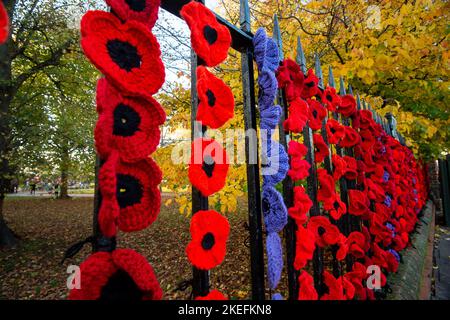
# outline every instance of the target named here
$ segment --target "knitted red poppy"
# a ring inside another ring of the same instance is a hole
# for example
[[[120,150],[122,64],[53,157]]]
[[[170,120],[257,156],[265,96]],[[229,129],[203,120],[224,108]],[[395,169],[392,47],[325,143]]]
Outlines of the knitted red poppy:
[[[338,281],[342,283],[343,290],[343,294],[344,300],[351,300],[354,298],[355,294],[355,288],[353,284],[343,276],[342,276],[338,278]]]
[[[288,153],[290,157],[291,155],[290,168],[288,174],[294,182],[295,181],[305,179],[309,174],[310,165],[304,158],[307,153],[307,149],[305,145],[297,142],[293,140],[290,140],[288,148]]]
[[[340,220],[341,216],[347,213],[347,207],[345,203],[341,201],[340,195],[336,193],[329,198],[324,200],[324,209],[327,210],[331,217],[335,220]]]
[[[199,296],[194,299],[195,300],[228,300],[220,291],[216,290],[212,290],[205,296]]]
[[[226,253],[226,242],[228,238],[230,226],[227,219],[214,210],[209,210],[207,211],[199,211],[194,214],[191,220],[190,231],[192,239],[186,248],[186,253],[188,258],[192,265],[202,270],[208,270],[222,263]]]
[[[197,110],[196,120],[200,122],[204,125],[214,129],[220,128],[229,120],[234,117],[234,97],[230,88],[220,79],[215,76],[204,67],[200,65],[197,69],[197,90],[199,99],[198,112]]]
[[[341,102],[340,96],[336,93],[336,89],[332,87],[327,86],[325,90],[323,91],[321,99],[322,102],[330,112],[334,112],[338,106]]]
[[[112,253],[106,252],[98,252],[91,255],[80,265],[81,289],[72,289],[69,294],[69,300],[160,300],[162,296],[162,291],[157,280],[153,269],[143,256],[132,250],[128,249],[116,249]]]
[[[339,280],[341,279],[336,279],[332,274],[327,271],[323,271],[323,281],[324,285],[327,289],[328,292],[323,294],[320,299],[321,300],[344,300],[342,281]]]
[[[225,149],[218,143],[215,140],[206,138],[198,138],[192,143],[191,154],[191,158],[188,171],[189,178],[191,183],[195,187],[201,192],[204,197],[209,196],[219,191],[224,187],[229,166],[228,156]]]
[[[333,119],[328,119],[326,123],[326,127],[328,142],[331,144],[336,144],[340,142],[343,137],[344,139],[345,131],[344,126],[343,126],[337,121]]]
[[[294,206],[288,209],[288,213],[290,217],[296,221],[297,225],[301,225],[307,222],[307,214],[312,206],[312,201],[306,193],[304,187],[300,186],[295,186],[293,190],[294,194]]]
[[[306,228],[305,228],[299,224],[296,233],[296,248],[295,252],[294,269],[299,270],[304,267],[305,267],[309,260],[313,258],[314,251],[316,246],[315,245],[315,236],[313,232]]]
[[[164,83],[165,71],[161,58],[161,53],[159,45],[153,34],[142,24],[136,21],[130,21],[123,23],[111,13],[100,11],[88,11],[81,20],[81,44],[86,55],[91,61],[107,78],[118,89],[131,95],[146,95],[156,93]]]
[[[344,136],[340,142],[339,141],[339,146],[343,148],[349,148],[354,146],[360,142],[360,137],[356,130],[348,126],[343,126],[344,130]]]
[[[308,221],[307,229],[313,233],[315,237],[315,240],[318,246],[323,247],[330,245],[336,244],[338,242],[340,233],[338,228],[330,222],[328,218],[323,216],[315,216],[310,218],[309,223]]]
[[[297,98],[300,98],[302,92],[304,77],[299,65],[294,61],[290,59],[285,59],[282,63],[278,69],[276,74],[279,88],[284,89],[285,95],[288,102],[290,102]]]
[[[366,238],[361,232],[355,231],[350,233],[350,234],[347,238],[347,242],[348,250],[349,254],[351,254],[356,258],[363,258],[367,249],[366,244]]]
[[[317,195],[317,200],[322,202],[329,201],[332,197],[333,199],[336,192],[335,185],[335,181],[333,177],[329,174],[328,174],[326,170],[322,168],[318,168],[320,169],[317,169],[317,176],[319,184],[319,187]]]
[[[305,100],[298,98],[291,102],[288,108],[289,114],[288,118],[284,121],[283,126],[285,131],[289,131],[295,133],[301,133],[308,120],[309,115],[308,111],[309,107]]]
[[[336,110],[339,113],[346,117],[350,117],[356,110],[356,102],[355,98],[351,95],[348,94],[346,95],[341,96],[341,102],[338,106]]]
[[[323,162],[325,158],[329,155],[329,149],[323,138],[320,134],[313,134],[313,140],[315,151],[315,162],[318,163]]]
[[[318,295],[316,290],[314,287],[314,280],[312,276],[305,271],[302,271],[298,279],[299,287],[299,291],[298,300],[318,300]]]
[[[354,180],[356,179],[358,174],[357,169],[357,162],[355,158],[348,156],[344,156],[343,159],[344,160],[346,165],[345,176],[348,180]]]
[[[136,20],[142,23],[147,26],[151,29],[155,24],[158,17],[158,11],[160,3],[160,0],[105,0],[107,4],[111,7],[112,11],[123,21]]]
[[[321,94],[321,92],[319,88],[318,89],[318,84],[319,80],[312,69],[309,69],[307,75],[304,80],[303,82],[303,86],[301,96],[304,99],[308,99],[313,97],[314,96]]]
[[[4,8],[3,2],[0,2],[0,44],[4,43],[7,40],[9,32],[9,21],[8,14],[5,7]]]
[[[101,167],[99,173],[99,183],[102,200],[98,218],[101,231],[105,236],[110,237],[115,236],[117,227],[121,230],[125,232],[139,231],[145,228],[155,221],[159,213],[161,201],[161,196],[157,185],[161,182],[162,174],[159,168],[151,158],[146,158],[138,162],[131,164],[133,165],[120,162],[117,152],[113,152],[105,163]]]
[[[366,289],[363,285],[363,280],[367,278],[369,276],[366,272],[366,267],[362,264],[359,262],[355,262],[352,267],[352,271],[346,273],[343,277],[353,285],[355,290],[355,295],[358,299],[363,300],[365,300],[367,296]]]
[[[227,57],[229,49],[231,45],[231,36],[227,27],[218,22],[214,14],[209,9],[199,2],[192,1],[186,5],[184,5],[180,12],[181,15],[187,23],[190,29],[192,46],[196,53],[205,63],[208,67],[213,67],[224,61]]]
[[[338,180],[346,173],[347,169],[347,164],[345,160],[343,158],[336,154],[333,154],[332,156],[333,172],[333,177],[336,182]]]
[[[326,116],[327,116],[327,112],[326,108],[322,106],[320,102],[316,100],[308,99],[307,102],[309,106],[309,127],[313,130],[318,130],[322,128],[322,123]]]
[[[150,154],[154,152],[160,140],[160,133],[159,126],[164,123],[166,115],[159,103],[151,97],[123,97],[105,78],[98,81],[97,91],[102,93],[96,98],[101,109],[99,117],[95,130],[95,142],[97,151],[102,159],[106,159],[112,150],[117,150],[122,161],[129,162],[135,162],[149,156]]]
[[[358,190],[353,189],[349,190],[348,189],[349,201],[349,205],[348,212],[353,215],[357,216],[361,216],[367,213],[369,209],[369,200],[364,192]]]

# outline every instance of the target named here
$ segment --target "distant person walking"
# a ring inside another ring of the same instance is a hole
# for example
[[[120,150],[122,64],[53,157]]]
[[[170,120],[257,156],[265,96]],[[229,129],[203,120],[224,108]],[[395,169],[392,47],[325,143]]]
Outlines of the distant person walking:
[[[33,179],[30,183],[30,193],[31,195],[35,195],[36,193],[36,183]]]

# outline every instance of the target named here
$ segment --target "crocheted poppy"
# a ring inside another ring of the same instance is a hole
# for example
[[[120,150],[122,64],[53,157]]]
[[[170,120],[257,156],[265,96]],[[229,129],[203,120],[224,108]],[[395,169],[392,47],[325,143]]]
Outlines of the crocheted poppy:
[[[220,79],[215,76],[204,67],[200,65],[197,69],[197,89],[199,101],[196,119],[204,125],[214,129],[220,128],[229,120],[234,117],[234,97],[230,88]]]
[[[348,190],[349,200],[349,205],[348,212],[353,215],[357,216],[361,216],[365,214],[366,214],[369,209],[369,200],[364,192],[358,190],[350,189],[352,190]]]
[[[283,267],[283,260],[282,247],[281,240],[277,232],[272,232],[267,235],[266,240],[266,245],[268,264],[268,280],[269,286],[272,290],[276,288],[280,280]]]
[[[339,239],[340,232],[338,228],[330,222],[328,218],[323,216],[315,216],[310,218],[307,226],[308,230],[312,232],[315,236],[315,240],[318,246],[323,247],[330,245],[336,244]]]
[[[340,220],[341,216],[347,213],[347,207],[345,203],[341,201],[340,195],[336,193],[333,196],[328,199],[324,199],[324,209],[327,210],[331,217],[335,220]]]
[[[258,94],[258,105],[261,111],[272,107],[276,96],[277,90],[277,80],[273,72],[265,69],[259,73],[258,80],[259,91]]]
[[[313,258],[314,251],[316,247],[315,242],[315,234],[308,229],[300,225],[299,224],[296,233],[296,246],[294,264],[294,269],[299,270],[304,267],[305,267],[309,260]]]
[[[304,76],[301,70],[299,65],[294,61],[290,59],[285,59],[281,64],[277,71],[276,75],[278,82],[278,87],[284,90],[287,101],[290,102],[297,98],[300,98],[303,88]]]
[[[193,300],[228,300],[220,291],[216,290],[212,290],[205,296],[198,296]]]
[[[341,100],[340,96],[336,93],[336,89],[332,87],[327,86],[325,90],[323,91],[321,99],[322,102],[330,112],[334,112],[341,102]]]
[[[279,120],[282,113],[282,108],[278,105],[261,110],[260,115],[260,126],[261,130],[265,130],[269,133],[271,134],[275,129],[279,123]]]
[[[317,176],[319,184],[319,187],[317,195],[317,200],[323,202],[329,201],[332,197],[333,199],[336,192],[335,185],[335,181],[333,177],[329,174],[328,174],[326,170],[322,168],[318,168],[320,169],[317,169]]]
[[[80,289],[72,289],[69,294],[69,300],[107,300],[111,301],[128,300],[132,301],[139,300],[160,300],[162,296],[162,291],[157,280],[153,269],[143,256],[132,250],[128,249],[117,249],[112,252],[98,252],[91,255],[80,265],[81,286]]]
[[[336,110],[339,113],[346,117],[350,117],[356,110],[356,102],[355,98],[351,95],[348,94],[346,95],[341,96],[341,101]]]
[[[302,180],[308,177],[309,173],[310,165],[304,158],[307,153],[307,147],[303,144],[301,144],[291,139],[288,146],[288,153],[291,157],[290,168],[288,174],[294,182],[295,181]]]
[[[141,22],[147,26],[151,29],[155,24],[158,17],[158,11],[160,3],[160,0],[105,0],[107,4],[111,7],[112,11],[123,21],[134,20]]]
[[[343,290],[343,294],[344,300],[351,300],[354,298],[355,294],[355,288],[353,284],[343,276],[342,276],[338,278],[338,281],[342,283]]]
[[[329,143],[332,144],[337,144],[342,140],[340,139],[344,138],[345,132],[344,126],[343,126],[337,121],[333,119],[328,119],[326,123],[327,138]]]
[[[312,206],[313,204],[311,200],[305,191],[304,187],[300,186],[295,186],[293,190],[294,194],[294,205],[288,209],[289,216],[296,221],[297,225],[301,225],[307,222],[307,214]]]
[[[318,86],[319,79],[318,78],[314,73],[313,69],[309,69],[305,78],[303,82],[303,86],[301,94],[302,99],[308,99],[313,97],[314,96],[321,94],[321,92]]]
[[[339,179],[346,173],[347,169],[347,163],[344,159],[344,158],[336,154],[333,154],[332,157],[333,173],[333,177],[336,182]]]
[[[343,126],[344,130],[344,136],[340,142],[339,141],[339,146],[343,148],[349,148],[354,146],[360,142],[360,137],[356,130],[348,126]]]
[[[279,232],[283,229],[287,222],[288,213],[282,196],[276,189],[269,185],[264,185],[262,195],[262,210],[264,218],[266,230],[268,233],[275,232]]]
[[[300,274],[299,279],[298,277],[299,291],[298,300],[318,300],[318,295],[316,290],[314,286],[314,278],[309,274],[305,271],[302,271]]]
[[[309,112],[308,114],[309,107],[307,103],[303,99],[297,98],[291,102],[288,109],[289,113],[288,118],[284,121],[283,126],[285,131],[289,131],[295,133],[301,133],[309,118]]]
[[[320,300],[344,300],[342,281],[339,280],[341,279],[336,279],[332,274],[327,271],[323,271],[323,279],[324,289],[327,291],[321,296]]]
[[[349,180],[354,180],[356,179],[358,174],[357,161],[356,159],[350,156],[344,156],[343,159],[345,162],[346,166],[345,173],[345,177]]]
[[[161,201],[161,196],[157,185],[161,182],[162,176],[161,171],[157,165],[151,158],[147,158],[132,164],[123,163],[119,161],[119,157],[117,152],[112,152],[108,159],[101,167],[99,173],[99,186],[102,200],[98,218],[101,231],[105,236],[110,237],[115,236],[117,227],[124,232],[138,231],[144,229],[156,220],[159,213]]]
[[[0,44],[4,43],[7,40],[9,32],[9,21],[8,14],[5,7],[4,8],[3,2],[0,2]]]
[[[197,188],[205,197],[209,196],[219,191],[224,187],[229,166],[229,160],[226,152],[219,143],[212,139],[206,138],[198,138],[192,143],[191,154],[191,158],[188,171],[189,178],[193,186]]]
[[[209,210],[207,211],[199,211],[194,214],[191,220],[190,230],[191,236],[191,240],[186,249],[187,256],[192,265],[202,270],[208,270],[222,263],[226,253],[226,244],[229,234],[229,224],[227,219],[214,210]]]
[[[154,94],[161,88],[165,78],[165,70],[160,56],[161,52],[159,45],[154,35],[142,24],[136,21],[129,21],[122,24],[120,20],[110,13],[102,11],[88,11],[81,20],[81,44],[86,55],[89,59],[106,77],[109,81],[121,91],[134,95],[143,95]]]
[[[227,57],[229,49],[231,45],[231,36],[227,27],[218,22],[214,14],[205,6],[198,2],[193,1],[185,5],[184,5],[180,12],[181,15],[188,25],[191,32],[191,40],[192,46],[196,53],[205,63],[208,67],[213,67],[223,62]]]
[[[366,248],[366,239],[364,235],[360,232],[356,231],[352,232],[351,232],[347,238],[347,240],[348,252],[354,256],[356,258],[362,258],[365,256]]]
[[[322,123],[326,116],[327,116],[327,112],[326,108],[322,106],[320,102],[316,100],[308,99],[307,102],[309,106],[309,127],[313,130],[318,130],[322,128]]]
[[[102,159],[106,159],[112,150],[117,150],[122,161],[129,162],[135,162],[148,156],[154,152],[160,140],[160,131],[158,126],[164,123],[166,115],[159,103],[150,96],[145,97],[125,97],[104,79],[98,81],[97,91],[101,93],[97,99],[99,105],[101,105],[99,118],[95,130],[95,142],[97,151]]]
[[[275,141],[269,141],[264,145],[262,147],[262,167],[263,183],[270,185],[275,185],[283,180],[286,176],[287,172],[289,168],[289,159],[287,153],[282,145]]]
[[[329,149],[326,143],[324,142],[323,137],[319,134],[313,134],[313,139],[315,155],[315,163],[319,163],[324,161],[325,157],[329,156]]]
[[[259,71],[262,71],[264,69],[270,70],[271,72],[275,72],[279,66],[279,53],[277,45],[273,39],[267,36],[265,30],[261,26],[256,32],[253,38],[254,50],[254,57],[256,61]]]

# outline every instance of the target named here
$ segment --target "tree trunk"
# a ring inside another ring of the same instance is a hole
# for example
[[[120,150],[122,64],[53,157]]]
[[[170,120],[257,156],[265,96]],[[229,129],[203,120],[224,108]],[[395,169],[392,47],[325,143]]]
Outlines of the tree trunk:
[[[65,199],[69,198],[68,191],[68,175],[70,163],[70,159],[69,152],[67,148],[63,148],[61,155],[60,172],[61,170],[61,179],[60,190],[59,199]]]
[[[10,132],[9,121],[9,108],[14,95],[15,88],[13,87],[11,65],[12,67],[11,49],[12,43],[8,40],[5,44],[0,45],[0,247],[14,247],[18,241],[16,237],[6,224],[3,213],[3,206],[5,195],[9,187],[9,176],[10,172],[9,167]],[[13,16],[15,1],[13,0],[6,0],[4,3],[10,17]]]

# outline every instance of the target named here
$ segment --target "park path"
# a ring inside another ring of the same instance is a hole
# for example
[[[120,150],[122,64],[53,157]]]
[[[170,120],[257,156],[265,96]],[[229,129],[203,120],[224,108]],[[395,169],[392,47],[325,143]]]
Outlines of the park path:
[[[439,226],[436,231],[436,242],[434,258],[434,279],[435,281],[434,286],[434,293],[432,297],[433,300],[450,300],[450,227],[445,227]]]
[[[53,194],[49,194],[48,192],[42,191],[38,191],[33,195],[28,191],[26,192],[11,193],[7,194],[7,197],[22,197],[45,198],[49,198],[53,197]],[[80,198],[90,198],[94,197],[94,194],[75,194],[69,193],[70,198],[71,197]]]

